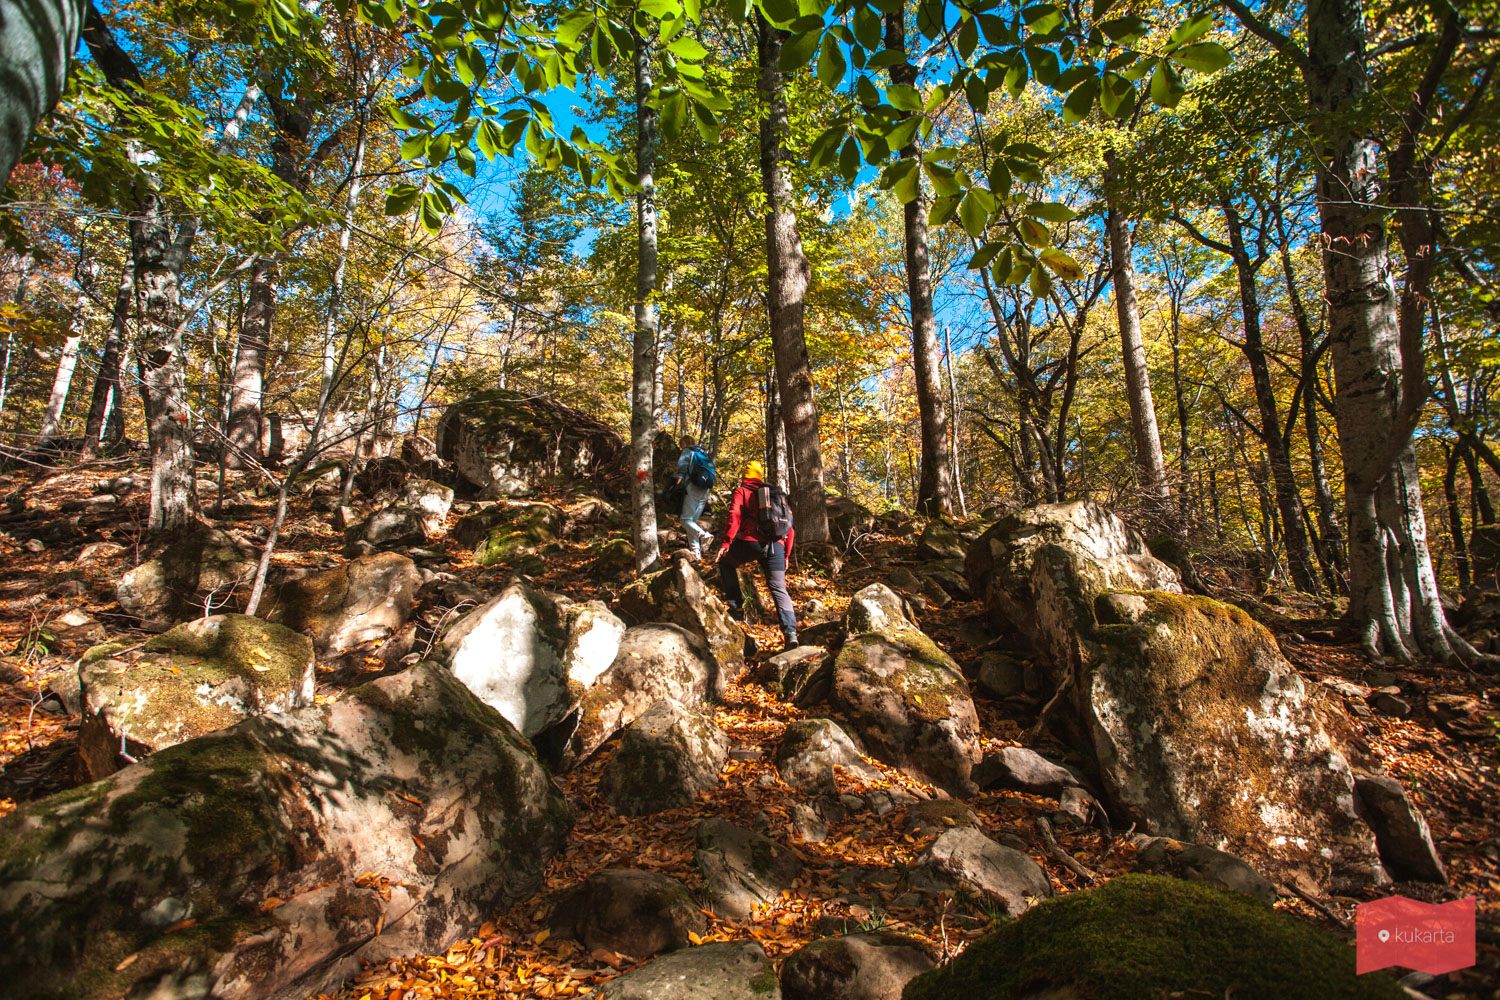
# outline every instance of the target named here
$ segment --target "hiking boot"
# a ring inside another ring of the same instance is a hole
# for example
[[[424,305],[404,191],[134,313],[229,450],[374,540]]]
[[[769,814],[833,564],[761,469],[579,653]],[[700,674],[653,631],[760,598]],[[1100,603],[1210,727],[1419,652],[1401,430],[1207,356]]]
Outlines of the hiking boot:
[[[796,633],[785,634],[784,640],[783,651],[794,649],[800,647],[800,643]]]

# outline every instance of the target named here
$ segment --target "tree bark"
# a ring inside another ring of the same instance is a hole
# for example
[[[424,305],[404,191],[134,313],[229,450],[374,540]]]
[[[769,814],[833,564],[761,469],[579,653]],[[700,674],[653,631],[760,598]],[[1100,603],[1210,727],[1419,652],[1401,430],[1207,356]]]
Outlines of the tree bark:
[[[1109,198],[1107,202],[1106,227],[1110,244],[1111,273],[1114,289],[1132,431],[1139,484],[1149,515],[1156,521],[1171,520],[1167,476],[1154,407],[1137,302],[1132,254],[1132,241],[1128,223]]]
[[[277,292],[277,264],[274,255],[256,257],[252,267],[232,372],[226,424],[225,458],[229,467],[247,467],[264,457],[264,443],[262,439],[262,413],[266,364],[273,329]]]
[[[1470,565],[1463,525],[1463,521],[1456,484],[1456,474],[1460,458],[1461,444],[1456,448],[1445,445],[1445,463],[1443,483],[1450,534],[1453,545],[1456,574],[1461,591],[1467,591],[1471,585]]]
[[[783,77],[777,66],[786,32],[774,28],[757,13],[759,87],[765,110],[760,124],[760,152],[763,186],[767,197],[766,234],[768,269],[768,313],[778,384],[795,485],[791,498],[799,538],[808,542],[827,542],[829,537],[824,472],[819,433],[819,421],[804,333],[805,297],[811,271],[803,251],[792,201],[790,180],[784,167],[787,117]]]
[[[106,440],[107,418],[110,414],[111,401],[117,411],[122,403],[122,353],[127,340],[129,319],[134,299],[134,267],[128,263],[122,268],[120,282],[95,381],[85,429],[82,457],[86,459],[96,458]]]
[[[89,3],[83,0],[7,0],[0,22],[0,63],[6,70],[0,77],[0,187],[8,179],[41,118],[57,103],[66,82],[70,61],[76,51]]]
[[[76,366],[80,348],[85,331],[89,298],[86,288],[80,287],[76,302],[69,335],[61,348],[56,372],[38,436],[37,447],[44,450],[58,434]]]
[[[659,562],[653,457],[656,428],[654,403],[658,322],[656,310],[658,243],[654,179],[656,153],[656,112],[647,104],[653,88],[648,40],[635,33],[634,72],[637,173],[638,250],[632,373],[631,424],[632,526],[637,572],[644,573]]]
[[[904,205],[904,242],[915,376],[922,452],[916,508],[929,516],[952,515],[952,466],[948,443],[948,415],[939,380],[939,352],[934,311],[927,224],[928,202],[920,177],[920,161],[918,165],[917,197]],[[885,43],[888,51],[906,52],[905,5],[901,3],[885,15]],[[892,84],[915,86],[919,71],[905,57],[889,69]],[[920,160],[919,140],[915,137],[900,153],[902,159]],[[900,119],[911,118],[911,112],[901,112]]]

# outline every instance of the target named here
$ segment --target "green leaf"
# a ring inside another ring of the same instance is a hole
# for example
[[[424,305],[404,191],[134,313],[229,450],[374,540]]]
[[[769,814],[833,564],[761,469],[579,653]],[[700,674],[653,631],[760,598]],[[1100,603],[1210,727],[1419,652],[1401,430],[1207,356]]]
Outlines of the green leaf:
[[[930,227],[936,227],[944,225],[953,217],[959,206],[961,200],[959,196],[954,195],[936,199],[930,207],[927,221]]]
[[[467,145],[457,146],[454,152],[455,163],[459,170],[467,176],[472,177],[476,176],[477,168],[477,160],[472,150]]]
[[[1034,201],[1027,206],[1026,213],[1030,217],[1054,223],[1065,223],[1077,217],[1077,213],[1061,202],[1048,202]]]
[[[991,191],[1003,197],[1009,197],[1013,182],[1011,173],[1003,159],[997,157],[991,165],[988,175],[989,186]]]
[[[400,128],[429,130],[434,126],[424,118],[419,117],[399,108],[389,108],[388,114],[394,124]]]
[[[1135,94],[1133,85],[1118,74],[1111,72],[1105,72],[1099,96],[1100,106],[1108,116],[1118,119],[1125,117],[1133,107]]]
[[[989,212],[985,210],[980,200],[975,196],[978,189],[972,189],[963,199],[958,211],[962,228],[973,238],[978,239],[983,233],[989,218]]]
[[[1231,60],[1229,52],[1221,44],[1209,41],[1187,45],[1170,53],[1170,58],[1189,69],[1209,73],[1221,70],[1228,66]]]
[[[719,122],[712,112],[696,101],[691,104],[696,125],[701,138],[707,143],[716,144],[720,141],[721,130]]]
[[[946,84],[941,84],[934,87],[929,95],[925,105],[924,110],[929,112],[934,111],[940,107],[948,98],[951,92],[951,88]]]
[[[1009,272],[1004,279],[1004,283],[1008,285],[1016,285],[1024,282],[1031,272],[1033,265],[1029,262],[1022,261],[1017,263],[1015,267]]]
[[[1148,34],[1151,29],[1150,23],[1143,18],[1135,15],[1127,15],[1102,22],[1099,26],[1110,39],[1119,43],[1130,43]]]
[[[815,169],[821,168],[831,161],[838,144],[846,134],[846,129],[841,126],[835,126],[827,129],[816,138],[809,149],[808,160],[810,165]]]
[[[910,169],[894,183],[892,189],[904,205],[917,199],[920,190],[920,172],[915,169]],[[909,162],[915,165],[915,161],[897,161],[901,162]]]
[[[1019,98],[1025,89],[1028,77],[1028,67],[1025,61],[1017,59],[1008,69],[1005,75],[1004,84],[1006,90],[1013,99]]]
[[[451,150],[452,140],[449,134],[444,133],[432,136],[427,148],[427,160],[430,165],[437,166],[445,162]]]
[[[1001,17],[992,14],[980,13],[976,19],[986,41],[991,47],[998,48],[1017,44],[1018,40],[1016,35]]]
[[[988,266],[995,257],[1005,248],[1005,244],[996,241],[986,243],[977,250],[971,258],[967,265],[968,270],[977,270]]]
[[[946,28],[944,21],[946,10],[945,0],[922,0],[917,12],[916,23],[918,31],[927,38],[934,40],[942,36]]]
[[[1045,248],[1039,254],[1039,259],[1061,279],[1067,281],[1074,281],[1081,280],[1084,276],[1083,268],[1070,255],[1056,248]]]
[[[426,155],[428,143],[431,137],[425,133],[417,133],[407,137],[402,143],[400,149],[401,158],[405,160],[413,160],[421,158]]]
[[[747,20],[753,7],[751,0],[728,0],[728,12],[733,20],[740,22]]]
[[[1022,12],[1022,17],[1030,29],[1038,35],[1046,35],[1064,22],[1064,15],[1055,4],[1048,3],[1041,3],[1026,7]]]
[[[927,163],[924,167],[933,184],[934,189],[938,195],[944,197],[957,195],[961,192],[961,187],[954,169],[939,163]]]
[[[806,32],[794,36],[783,45],[778,64],[778,68],[784,72],[793,72],[811,64],[821,36],[818,32]]]
[[[497,153],[501,151],[501,133],[500,128],[494,121],[486,119],[480,123],[475,137],[481,152],[485,155],[487,160],[493,161]]]
[[[1093,108],[1096,97],[1099,91],[1099,82],[1097,78],[1090,77],[1071,91],[1064,104],[1063,119],[1065,124],[1074,124],[1088,117]]]
[[[708,56],[708,50],[699,42],[690,36],[682,36],[671,42],[666,48],[674,54],[688,60],[699,61]]]
[[[1037,45],[1027,45],[1025,50],[1027,59],[1031,67],[1032,76],[1040,83],[1046,86],[1052,86],[1061,74],[1060,62],[1057,54],[1051,50]]]
[[[435,234],[441,230],[445,213],[442,205],[434,192],[428,192],[422,196],[420,216],[423,227],[429,234]]]
[[[1047,227],[1029,217],[1024,217],[1019,220],[1018,228],[1023,239],[1030,247],[1046,247],[1050,245],[1051,235]]]
[[[660,112],[663,132],[666,137],[674,140],[680,136],[686,121],[687,111],[687,98],[685,94],[679,92],[667,100],[663,105]]]
[[[1181,46],[1194,41],[1206,34],[1213,26],[1214,15],[1210,12],[1205,12],[1197,14],[1185,21],[1172,31],[1167,41],[1169,47]]]
[[[684,11],[687,19],[695,23],[701,23],[701,0],[683,0]]]
[[[759,6],[767,20],[778,27],[785,27],[798,17],[799,12],[796,0],[759,0]]]
[[[844,146],[840,154],[839,162],[840,174],[847,183],[853,183],[857,177],[861,161],[859,145],[854,139],[850,139]]]
[[[385,215],[402,215],[410,210],[422,193],[421,189],[409,184],[396,184],[388,191],[384,209]]]
[[[963,22],[960,26],[955,41],[961,59],[966,62],[972,59],[974,53],[977,48],[979,40],[979,32],[977,24],[972,18]]]
[[[1150,83],[1150,95],[1153,102],[1159,106],[1166,108],[1175,108],[1187,90],[1180,78],[1164,58],[1159,63]]]
[[[1031,269],[1030,278],[1030,289],[1033,295],[1040,297],[1047,295],[1050,291],[1052,286],[1051,280],[1045,269],[1038,267]]]
[[[616,54],[615,48],[607,29],[597,28],[592,35],[590,48],[591,62],[595,70],[602,76],[606,74],[609,67],[613,64]]]
[[[817,71],[818,79],[831,90],[837,90],[847,71],[847,63],[840,42],[831,34],[824,42],[818,62]]]
[[[982,115],[988,110],[990,94],[989,89],[984,80],[977,74],[970,74],[964,82],[965,97],[971,108]]]
[[[876,51],[881,47],[883,35],[883,28],[879,14],[873,8],[862,6],[856,10],[854,18],[854,31],[857,39],[862,46],[872,52]]]
[[[859,101],[864,107],[871,108],[878,106],[881,102],[879,91],[874,86],[866,76],[859,76],[856,82],[856,93]]]
[[[897,122],[889,131],[882,133],[890,149],[897,150],[904,149],[914,141],[918,128],[926,119],[914,116]]]
[[[919,92],[911,86],[897,84],[887,88],[886,97],[889,104],[898,110],[909,112],[920,112],[923,108],[923,100]]]

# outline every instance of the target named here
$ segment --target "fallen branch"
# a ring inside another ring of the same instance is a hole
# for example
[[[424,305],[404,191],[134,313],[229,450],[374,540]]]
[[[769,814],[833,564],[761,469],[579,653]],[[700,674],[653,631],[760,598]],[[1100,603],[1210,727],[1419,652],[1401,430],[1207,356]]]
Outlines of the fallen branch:
[[[1050,855],[1075,874],[1093,884],[1102,881],[1100,876],[1085,866],[1060,846],[1055,837],[1049,820],[1044,816],[1038,816],[1036,824]]]

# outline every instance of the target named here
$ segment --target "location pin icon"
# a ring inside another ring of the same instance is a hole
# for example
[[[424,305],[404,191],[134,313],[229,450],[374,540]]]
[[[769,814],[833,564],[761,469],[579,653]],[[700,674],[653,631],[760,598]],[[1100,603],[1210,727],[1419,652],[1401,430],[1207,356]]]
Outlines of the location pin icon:
[[[1383,929],[1378,932],[1378,938],[1382,943],[1386,943],[1390,940],[1391,932],[1387,929]]]

